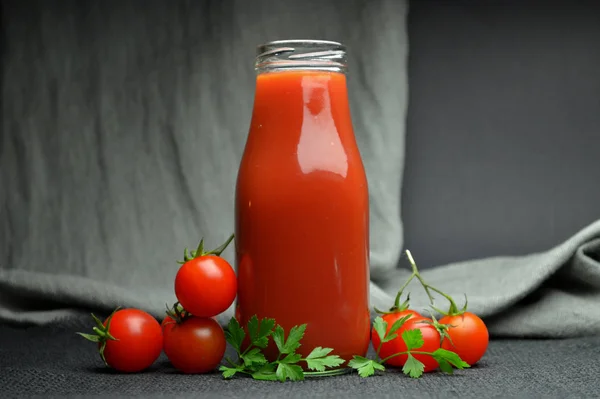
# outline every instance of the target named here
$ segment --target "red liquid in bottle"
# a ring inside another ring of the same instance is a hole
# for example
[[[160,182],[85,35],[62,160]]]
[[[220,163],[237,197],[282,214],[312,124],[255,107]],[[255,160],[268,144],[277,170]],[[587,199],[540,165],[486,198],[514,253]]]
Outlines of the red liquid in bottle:
[[[333,352],[348,361],[354,355],[366,355],[371,334],[368,304],[369,290],[369,212],[367,180],[352,128],[345,73],[311,70],[289,70],[260,73],[257,77],[254,107],[250,129],[238,176],[236,192],[236,250],[239,285],[236,315],[243,326],[253,316],[274,318],[287,332],[295,325],[308,324],[299,352],[305,357],[316,346],[334,348]],[[267,357],[276,358],[276,348],[271,345],[267,350]]]

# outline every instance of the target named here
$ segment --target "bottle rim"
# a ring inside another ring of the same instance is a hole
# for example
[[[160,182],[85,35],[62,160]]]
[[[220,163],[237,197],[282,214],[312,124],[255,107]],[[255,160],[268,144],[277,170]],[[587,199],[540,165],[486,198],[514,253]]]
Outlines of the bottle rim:
[[[346,57],[346,46],[339,42],[327,40],[305,39],[287,39],[271,41],[257,46],[257,53],[255,63],[255,69],[258,73],[282,71],[287,70],[315,70],[337,72],[345,73],[347,68]]]

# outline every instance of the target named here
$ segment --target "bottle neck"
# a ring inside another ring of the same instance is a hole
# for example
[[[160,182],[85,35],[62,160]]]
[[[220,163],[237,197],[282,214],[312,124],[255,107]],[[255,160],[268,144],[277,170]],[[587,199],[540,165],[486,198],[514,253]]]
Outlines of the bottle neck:
[[[307,116],[322,117],[331,117],[331,113],[338,115],[350,113],[345,73],[296,68],[292,70],[259,73],[257,77],[255,97],[255,108],[270,107],[272,115],[277,115],[277,110],[285,109],[302,111],[304,120]]]
[[[335,72],[342,73],[346,73],[346,50],[345,46],[337,42],[318,40],[283,40],[281,41],[274,41],[258,46],[255,64],[255,69],[259,74],[273,72],[277,72],[297,70],[308,71]]]
[[[295,70],[261,73],[257,78],[254,107],[248,143],[248,148],[269,153],[268,157],[277,165],[288,165],[291,161],[300,168],[298,173],[305,175],[315,171],[327,172],[345,178],[348,172],[349,158],[355,159],[352,155],[357,153],[350,112],[346,83],[346,77],[343,73],[315,70]]]
[[[346,47],[336,42],[316,40],[286,40],[267,43],[258,47],[255,68],[257,75],[255,102],[255,110],[269,108],[270,122],[287,123],[277,117],[282,109],[287,109],[288,121],[306,121],[308,117],[317,117],[320,121],[350,119],[350,114],[346,82]],[[294,111],[303,114],[295,116]]]
[[[267,56],[264,51],[257,58],[257,78],[253,113],[247,148],[250,154],[262,151],[262,156],[273,161],[273,165],[295,165],[299,167],[298,174],[305,175],[315,171],[327,172],[337,176],[346,177],[351,164],[356,165],[361,162],[356,162],[358,152],[352,126],[345,73],[345,53],[338,43],[333,45],[326,43],[317,51],[313,47],[305,46],[298,50],[294,47],[288,52],[282,50],[282,46],[278,45],[276,50],[267,50]],[[335,49],[328,48],[335,45]],[[292,57],[295,53],[298,57]]]

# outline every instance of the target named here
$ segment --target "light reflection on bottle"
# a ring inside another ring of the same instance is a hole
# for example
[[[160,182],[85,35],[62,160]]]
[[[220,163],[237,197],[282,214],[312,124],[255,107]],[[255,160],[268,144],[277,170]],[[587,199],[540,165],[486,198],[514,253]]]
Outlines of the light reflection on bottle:
[[[304,105],[302,126],[297,151],[298,162],[303,173],[308,174],[315,171],[326,171],[334,173],[344,178],[347,176],[348,166],[347,156],[341,142],[331,111],[331,101],[328,88],[330,77],[325,75],[318,77],[303,77],[302,84]]]

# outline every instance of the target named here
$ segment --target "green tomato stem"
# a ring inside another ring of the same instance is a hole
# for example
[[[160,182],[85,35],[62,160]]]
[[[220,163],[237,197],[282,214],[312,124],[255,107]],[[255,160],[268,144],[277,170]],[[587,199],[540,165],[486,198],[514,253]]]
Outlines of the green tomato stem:
[[[222,253],[228,246],[234,238],[234,234],[231,234],[225,243],[218,247],[214,249],[209,251],[205,251],[204,244],[204,238],[201,239],[195,251],[190,251],[188,255],[188,248],[184,248],[184,257],[183,261],[178,261],[179,264],[183,264],[193,259],[198,258],[204,256],[211,255],[220,256]]]
[[[203,254],[204,255],[213,255],[220,256],[222,253],[228,246],[234,238],[234,234],[231,234],[225,243],[224,243],[220,246],[210,251]],[[197,253],[195,257],[201,256],[201,253]]]
[[[389,356],[384,359],[383,359],[378,363],[382,364],[389,360],[390,359],[396,357],[396,356],[412,354],[419,354],[433,356],[433,353],[429,352],[421,351],[405,351],[403,352],[399,352]]]
[[[233,367],[240,367],[240,364],[237,364],[232,361],[229,357],[225,357],[225,361],[230,365]]]
[[[413,270],[413,274],[411,275],[400,289],[397,294],[395,298],[394,305],[394,309],[398,310],[401,307],[400,300],[404,290],[413,279],[416,275]]]
[[[420,274],[415,261],[410,251],[406,249],[406,253],[412,268],[412,274],[408,281],[412,280],[413,276],[417,278],[424,289],[428,297],[431,304],[433,305],[434,301],[431,291],[435,292],[442,296],[449,301],[450,305],[449,309],[448,314],[458,314],[459,312],[458,308],[455,302],[452,297],[438,289],[426,283]]]
[[[449,301],[450,305],[450,307],[448,313],[451,314],[457,314],[459,311],[457,306],[452,297],[436,288],[427,284],[426,285],[428,288],[442,296]]]
[[[240,358],[247,354],[248,351],[254,347],[254,345],[250,344],[241,354],[238,350],[238,356],[239,354]]]
[[[383,337],[380,341],[380,343],[376,351],[376,358],[380,358],[380,351],[384,342],[382,341],[384,341]],[[387,335],[387,331],[385,335],[384,333],[384,339],[386,335]]]

